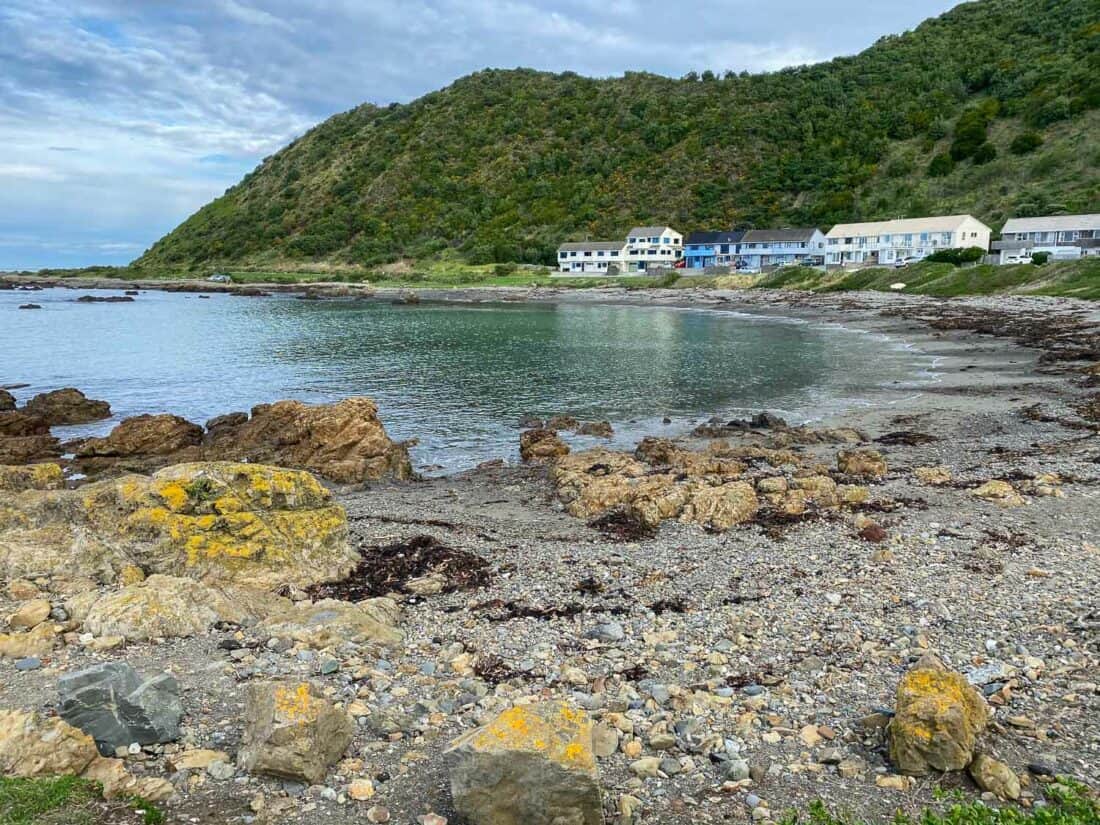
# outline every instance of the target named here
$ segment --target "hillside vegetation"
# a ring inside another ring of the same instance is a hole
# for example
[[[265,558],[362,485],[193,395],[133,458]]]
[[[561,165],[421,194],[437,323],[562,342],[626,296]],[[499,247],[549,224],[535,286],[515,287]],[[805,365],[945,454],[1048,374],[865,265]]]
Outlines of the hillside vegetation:
[[[635,223],[669,223],[679,228],[812,224],[944,212],[971,212],[998,228],[1007,216],[1100,210],[1100,4],[1095,0],[983,0],[965,4],[902,35],[885,37],[857,56],[766,74],[691,75],[677,80],[637,72],[605,80],[524,70],[482,71],[406,105],[362,106],[327,120],[275,155],[156,244],[137,261],[139,266],[184,268],[223,263],[331,262],[371,266],[401,257],[426,258],[450,249],[468,263],[506,261],[550,264],[559,241],[587,236],[619,237]]]

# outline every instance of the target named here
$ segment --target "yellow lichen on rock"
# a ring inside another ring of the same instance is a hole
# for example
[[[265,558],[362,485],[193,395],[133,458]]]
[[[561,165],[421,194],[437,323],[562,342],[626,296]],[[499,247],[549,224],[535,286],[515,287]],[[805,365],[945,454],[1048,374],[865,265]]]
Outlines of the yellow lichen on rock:
[[[592,744],[593,723],[584,711],[572,708],[564,702],[547,702],[534,705],[516,705],[502,712],[484,726],[454,741],[451,750],[467,747],[477,750],[533,751],[569,769],[596,773],[596,762]]]
[[[735,481],[712,487],[703,486],[696,489],[684,509],[681,520],[686,522],[697,523],[709,529],[722,531],[751,520],[755,517],[759,504],[753,485],[746,482]]]
[[[29,491],[16,496],[10,513],[0,507],[0,575],[16,576],[24,573],[57,570],[112,582],[126,565],[135,565],[146,572],[182,575],[206,581],[272,587],[286,583],[302,586],[340,578],[352,569],[358,558],[347,544],[347,521],[343,509],[331,501],[329,492],[309,473],[262,465],[217,462],[174,465],[149,476],[132,475],[92,484],[74,491]]]
[[[11,492],[21,492],[27,490],[52,490],[61,488],[64,483],[63,471],[59,465],[51,463],[25,465],[0,465],[0,491]]]
[[[991,480],[973,490],[971,495],[994,503],[1002,507],[1015,507],[1024,505],[1026,501],[1010,483],[1002,480]]]

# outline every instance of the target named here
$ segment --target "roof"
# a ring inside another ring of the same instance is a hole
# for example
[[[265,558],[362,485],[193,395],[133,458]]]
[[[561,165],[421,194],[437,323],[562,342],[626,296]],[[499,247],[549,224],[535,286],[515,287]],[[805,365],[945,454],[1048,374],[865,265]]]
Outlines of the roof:
[[[720,243],[736,243],[740,242],[745,233],[742,231],[697,231],[691,233],[685,240],[685,245],[698,245]]]
[[[742,239],[743,243],[765,243],[809,241],[818,230],[815,226],[811,228],[795,228],[752,230],[747,231]]]
[[[561,244],[558,251],[621,251],[624,245],[622,242],[608,241],[589,241],[585,242],[574,242]]]
[[[852,236],[923,232],[954,232],[965,222],[969,220],[981,223],[971,216],[963,215],[941,216],[846,224],[838,224],[827,233],[827,237],[832,238]]]
[[[644,236],[642,237],[657,236],[662,234],[667,230],[676,231],[667,226],[639,226],[630,230],[628,237]]]
[[[1009,233],[1043,231],[1100,230],[1100,214],[1089,214],[1087,215],[1067,215],[1009,219],[1005,224],[1001,233]]]

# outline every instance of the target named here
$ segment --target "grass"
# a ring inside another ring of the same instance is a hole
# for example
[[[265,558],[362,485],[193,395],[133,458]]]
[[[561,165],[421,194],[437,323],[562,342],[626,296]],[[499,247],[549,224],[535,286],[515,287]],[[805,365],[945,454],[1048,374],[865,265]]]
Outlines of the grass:
[[[1046,788],[1046,806],[1023,809],[1010,804],[1003,807],[990,807],[979,801],[967,801],[960,794],[954,803],[941,811],[926,809],[916,818],[900,813],[894,819],[895,825],[1100,825],[1100,806],[1083,786],[1067,781]],[[812,804],[807,814],[791,813],[781,821],[781,825],[865,825],[864,821],[847,814],[831,812],[820,802]]]
[[[166,816],[152,802],[136,797],[129,800],[103,803],[100,785],[74,776],[43,778],[0,778],[0,825],[94,825],[108,821],[116,821],[113,817],[105,820],[104,816],[112,811],[119,815],[117,821],[133,822],[135,814],[140,815],[145,825],[163,825]]]

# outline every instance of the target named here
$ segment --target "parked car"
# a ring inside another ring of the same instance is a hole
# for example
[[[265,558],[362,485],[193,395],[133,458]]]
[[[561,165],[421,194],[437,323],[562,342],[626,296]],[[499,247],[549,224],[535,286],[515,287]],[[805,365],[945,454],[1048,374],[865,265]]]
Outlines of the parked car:
[[[920,258],[912,257],[907,257],[903,258],[900,258],[895,261],[894,267],[897,269],[905,268],[910,265],[918,262]]]

